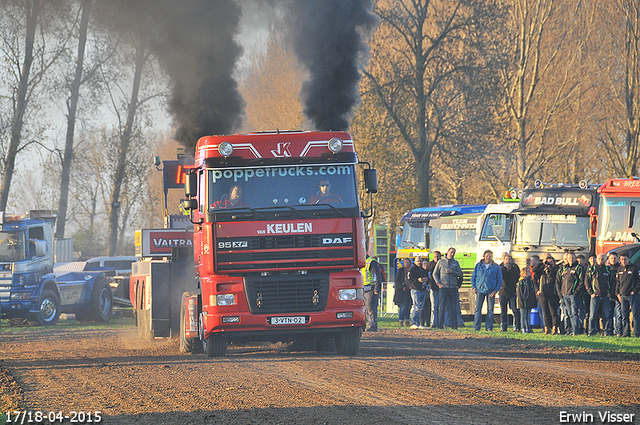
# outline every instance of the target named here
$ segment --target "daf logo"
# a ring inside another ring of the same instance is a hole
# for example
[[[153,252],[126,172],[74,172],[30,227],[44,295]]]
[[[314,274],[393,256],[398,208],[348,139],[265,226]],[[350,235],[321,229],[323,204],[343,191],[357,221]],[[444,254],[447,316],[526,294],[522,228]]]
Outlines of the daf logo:
[[[222,242],[218,242],[218,248],[221,249],[244,248],[248,248],[248,241],[230,241],[224,242],[220,241]]]
[[[324,245],[329,244],[348,244],[352,243],[352,239],[351,237],[347,237],[341,238],[337,237],[335,238],[324,238],[323,237],[322,242]]]

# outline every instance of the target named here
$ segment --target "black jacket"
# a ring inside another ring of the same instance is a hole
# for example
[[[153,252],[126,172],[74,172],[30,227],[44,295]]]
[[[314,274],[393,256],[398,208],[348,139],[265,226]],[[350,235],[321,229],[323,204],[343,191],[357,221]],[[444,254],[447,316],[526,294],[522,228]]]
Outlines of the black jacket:
[[[615,278],[611,269],[609,266],[596,264],[589,267],[587,271],[585,282],[585,286],[586,290],[589,295],[595,295],[599,297],[610,297],[614,296],[615,282]]]
[[[403,266],[396,271],[394,283],[394,295],[393,300],[394,304],[398,305],[402,304],[403,292],[407,291],[409,287],[409,283],[405,277],[405,270]]]
[[[559,268],[556,279],[556,288],[559,295],[580,295],[582,290],[581,287],[584,287],[585,270],[577,261],[571,265],[564,263]]]
[[[536,266],[531,268],[537,293],[539,291],[546,298],[558,297],[556,282],[558,270],[556,264],[550,264],[545,262],[541,262]]]
[[[535,292],[535,287],[533,281],[530,277],[519,278],[521,279],[517,282],[516,295],[516,303],[518,308],[522,308],[529,309],[536,307],[537,303],[537,300]]]
[[[502,264],[500,266],[502,270],[503,283],[499,291],[499,297],[502,299],[508,299],[512,297],[516,294],[516,286],[520,277],[520,268],[515,263],[511,263],[511,267],[508,268]]]
[[[409,270],[408,279],[410,286],[412,290],[421,290],[421,291],[425,290],[428,283],[428,275],[427,271],[420,266],[413,264]],[[424,282],[418,281],[419,278],[423,278]]]
[[[638,268],[635,264],[630,264],[625,267],[620,265],[616,274],[616,285],[615,294],[618,294],[622,296],[629,296],[633,292],[637,294],[640,292],[640,272]]]

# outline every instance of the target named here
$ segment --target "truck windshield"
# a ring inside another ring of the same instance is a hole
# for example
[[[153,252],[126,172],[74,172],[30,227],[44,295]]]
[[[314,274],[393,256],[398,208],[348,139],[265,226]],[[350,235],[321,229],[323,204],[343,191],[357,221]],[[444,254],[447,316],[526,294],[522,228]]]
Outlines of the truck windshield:
[[[590,221],[589,217],[581,217],[574,215],[552,214],[528,214],[528,215],[515,215],[516,226],[515,235],[515,243],[521,245],[532,245],[536,246],[545,245],[564,247],[589,247],[589,237]]]
[[[425,241],[425,229],[429,222],[425,222],[413,223],[405,222],[403,228],[402,239],[400,242],[399,248],[413,248],[417,247],[422,248],[427,248]]]
[[[635,242],[632,232],[640,235],[640,203],[637,199],[617,197],[602,197],[599,207],[598,240],[603,241],[630,242]],[[632,226],[628,227],[632,218]]]
[[[455,247],[458,251],[471,252],[475,250],[476,244],[475,240],[476,224],[476,216],[470,218],[462,216],[454,218],[450,217],[430,220],[429,222],[405,223],[403,229],[402,240],[399,248],[427,248],[431,250],[439,250],[444,253],[449,247]],[[427,244],[425,241],[425,229],[428,235]]]
[[[512,214],[494,213],[485,216],[484,222],[482,226],[482,230],[480,238],[481,241],[507,241],[509,238],[509,232],[512,221]]]
[[[25,259],[24,237],[24,233],[6,232],[0,232],[0,262],[11,262],[20,261]]]
[[[477,221],[477,216],[469,217],[443,218],[430,221],[431,242],[430,240],[431,250],[438,250],[443,253],[447,251],[449,247],[454,247],[459,252],[475,252],[477,245],[475,239]]]
[[[246,208],[258,209],[262,208],[328,204],[335,208],[352,208],[357,206],[355,169],[353,164],[338,165],[262,167],[252,168],[222,169],[208,170],[208,210],[213,211],[223,209]]]

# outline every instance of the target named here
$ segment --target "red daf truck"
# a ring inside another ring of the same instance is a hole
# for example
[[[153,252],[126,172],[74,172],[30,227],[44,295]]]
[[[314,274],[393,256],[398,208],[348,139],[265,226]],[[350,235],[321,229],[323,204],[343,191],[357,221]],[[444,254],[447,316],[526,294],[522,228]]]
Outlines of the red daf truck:
[[[607,181],[598,188],[598,193],[600,197],[597,218],[598,219],[596,245],[596,254],[606,253],[615,248],[625,245],[640,242],[640,178],[615,178]]]
[[[367,163],[359,163],[350,134],[343,132],[303,132],[297,131],[202,137],[196,144],[194,163],[186,177],[184,206],[193,224],[193,244],[194,272],[188,271],[183,261],[185,249],[175,249],[168,266],[156,273],[160,280],[173,280],[187,276],[183,285],[168,282],[173,289],[155,293],[170,305],[180,299],[179,330],[181,352],[203,351],[207,357],[222,356],[228,344],[252,341],[288,342],[298,347],[324,350],[334,345],[339,354],[356,355],[365,323],[362,268],[365,264],[364,214],[361,209],[357,186],[356,165],[364,164],[365,193],[377,192],[376,172]],[[154,309],[154,279],[150,277],[150,300],[139,300],[138,305]],[[184,289],[180,297],[173,286]]]

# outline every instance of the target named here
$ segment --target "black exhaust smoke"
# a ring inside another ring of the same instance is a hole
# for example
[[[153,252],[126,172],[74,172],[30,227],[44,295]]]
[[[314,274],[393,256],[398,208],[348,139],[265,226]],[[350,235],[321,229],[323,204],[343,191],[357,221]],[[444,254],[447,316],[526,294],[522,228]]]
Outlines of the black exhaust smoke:
[[[126,31],[150,41],[151,50],[171,80],[172,92],[169,102],[169,109],[177,126],[175,138],[193,151],[195,142],[200,137],[205,135],[230,133],[239,129],[243,122],[245,102],[239,92],[237,83],[233,77],[235,63],[242,53],[242,49],[233,39],[239,31],[241,8],[232,0],[109,0],[100,3],[100,15],[112,27],[120,31]]]
[[[290,17],[291,33],[295,51],[299,61],[309,72],[309,79],[303,83],[301,95],[305,114],[318,130],[347,130],[355,109],[361,99],[358,90],[361,77],[360,69],[368,58],[368,47],[367,42],[378,21],[377,17],[372,13],[372,0],[293,0]]]
[[[309,71],[309,78],[303,85],[301,96],[306,116],[317,130],[346,130],[360,99],[358,89],[361,74],[359,69],[368,58],[368,39],[378,20],[372,12],[372,0],[106,0],[98,3],[100,16],[112,27],[150,40],[152,52],[171,79],[172,91],[168,107],[177,127],[175,138],[193,151],[195,140],[204,135],[230,133],[238,130],[243,123],[245,102],[239,92],[237,83],[233,77],[234,67],[243,50],[233,38],[238,34],[241,11],[240,4],[260,1],[273,6],[284,6],[289,12],[290,33],[299,62]]]

